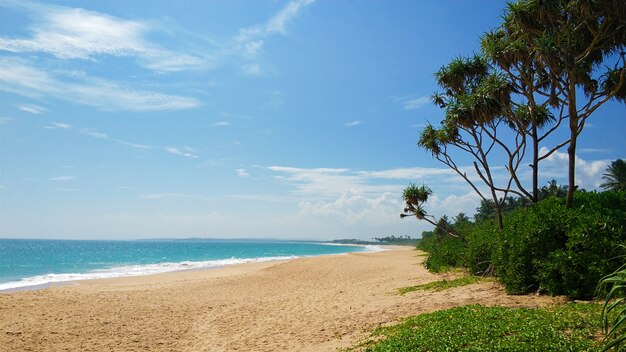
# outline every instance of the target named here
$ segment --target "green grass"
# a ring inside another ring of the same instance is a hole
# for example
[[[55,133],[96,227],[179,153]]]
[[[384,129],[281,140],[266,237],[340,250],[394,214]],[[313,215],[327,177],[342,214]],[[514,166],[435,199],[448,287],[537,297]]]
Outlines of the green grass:
[[[474,284],[474,283],[489,280],[479,276],[474,276],[470,275],[451,280],[445,280],[437,281],[421,285],[406,287],[398,289],[399,294],[403,295],[409,292],[420,290],[428,290],[441,291],[446,289]]]
[[[353,348],[375,352],[380,351],[498,351],[520,352],[545,351],[596,351],[600,345],[601,317],[602,306],[598,304],[568,304],[558,307],[537,309],[527,308],[486,307],[478,305],[465,306],[437,312],[415,316],[395,326],[380,328],[373,333],[371,339]]]

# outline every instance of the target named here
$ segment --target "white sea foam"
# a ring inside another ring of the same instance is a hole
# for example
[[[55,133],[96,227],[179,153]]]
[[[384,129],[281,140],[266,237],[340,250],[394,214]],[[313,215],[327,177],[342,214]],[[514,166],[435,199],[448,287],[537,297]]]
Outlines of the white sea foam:
[[[234,258],[217,260],[201,261],[187,261],[175,263],[164,263],[140,265],[135,265],[119,266],[82,273],[48,274],[29,277],[16,281],[0,283],[0,291],[19,289],[34,286],[39,286],[48,285],[53,283],[73,281],[135,276],[148,275],[168,272],[221,267],[229,265],[272,261],[277,260],[287,260],[297,258],[296,256],[279,256],[277,257],[243,258]]]

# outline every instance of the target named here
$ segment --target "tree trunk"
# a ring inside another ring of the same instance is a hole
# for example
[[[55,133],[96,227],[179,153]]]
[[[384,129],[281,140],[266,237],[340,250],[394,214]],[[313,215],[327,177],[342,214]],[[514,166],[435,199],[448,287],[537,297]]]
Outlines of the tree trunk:
[[[532,130],[533,156],[533,161],[531,166],[532,170],[532,202],[535,203],[539,201],[538,194],[538,179],[539,147],[537,127],[536,124],[537,124],[536,119],[533,122]]]
[[[497,223],[498,223],[498,227],[501,231],[503,228],[503,221],[501,208],[498,202],[496,202],[495,208]]]
[[[575,188],[575,169],[576,147],[578,132],[578,119],[576,100],[576,87],[570,76],[568,100],[569,123],[570,133],[570,142],[568,148],[569,165],[568,166],[568,186],[566,198],[566,208],[571,208],[573,204],[573,196]]]

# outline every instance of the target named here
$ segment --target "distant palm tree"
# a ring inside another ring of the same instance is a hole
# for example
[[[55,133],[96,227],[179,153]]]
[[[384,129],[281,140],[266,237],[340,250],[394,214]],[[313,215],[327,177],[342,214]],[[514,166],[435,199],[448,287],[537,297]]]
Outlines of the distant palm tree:
[[[559,197],[565,197],[567,193],[567,186],[563,185],[558,185],[556,180],[552,179],[548,184],[540,189],[539,196],[540,200],[546,199],[552,196]]]
[[[606,181],[600,185],[605,191],[622,191],[626,190],[626,162],[622,159],[618,159],[613,161],[610,166],[606,169],[606,173],[601,178]]]

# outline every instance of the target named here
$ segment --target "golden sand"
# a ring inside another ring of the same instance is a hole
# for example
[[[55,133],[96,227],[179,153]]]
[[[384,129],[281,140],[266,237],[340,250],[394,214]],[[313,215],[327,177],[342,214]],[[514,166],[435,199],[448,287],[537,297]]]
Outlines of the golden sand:
[[[0,294],[0,351],[303,351],[331,351],[354,344],[378,326],[390,324],[408,316],[468,304],[515,306],[544,306],[555,302],[555,298],[530,296],[508,296],[496,282],[485,282],[438,292],[417,291],[401,296],[396,293],[398,288],[440,280],[447,276],[428,273],[421,263],[424,257],[410,247],[392,247],[388,251],[305,258],[282,262],[246,264],[219,269],[170,273],[149,276],[77,282],[71,286],[54,287],[42,290]]]

